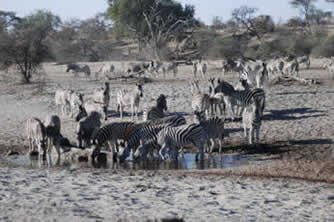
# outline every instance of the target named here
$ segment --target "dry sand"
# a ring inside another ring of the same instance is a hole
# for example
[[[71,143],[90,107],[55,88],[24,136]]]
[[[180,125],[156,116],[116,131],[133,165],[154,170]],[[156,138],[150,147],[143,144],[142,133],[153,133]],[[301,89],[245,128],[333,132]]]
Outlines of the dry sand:
[[[233,221],[257,220],[292,221],[330,221],[334,216],[334,195],[333,191],[334,173],[333,119],[334,109],[334,83],[328,80],[327,72],[322,70],[302,70],[301,76],[319,79],[324,84],[311,86],[303,86],[298,84],[266,86],[267,101],[261,136],[263,145],[258,148],[246,147],[240,122],[227,122],[226,127],[230,132],[230,137],[225,140],[226,152],[254,153],[263,157],[261,161],[245,166],[222,170],[194,171],[144,171],[80,168],[65,168],[61,167],[37,169],[30,169],[26,167],[10,167],[3,157],[0,161],[0,220],[17,221],[34,221],[65,220],[87,221],[124,219],[143,221],[147,219],[176,217],[183,218],[187,221],[216,221],[222,219]],[[19,84],[7,77],[0,82],[0,107],[2,107],[0,119],[0,146],[2,155],[11,150],[26,153],[27,143],[24,134],[24,123],[27,118],[34,116],[44,119],[47,114],[55,113],[54,94],[58,87],[70,87],[89,96],[96,88],[102,86],[102,82],[88,79],[83,76],[77,79],[65,71],[65,67],[46,63],[44,67],[46,75],[29,85]],[[191,66],[181,66],[178,80],[161,80],[145,84],[142,107],[153,104],[156,97],[161,93],[168,95],[168,107],[170,113],[178,112],[186,115],[187,120],[190,121],[191,103],[188,81],[191,77]],[[119,120],[114,111],[116,107],[116,93],[118,89],[128,87],[131,82],[111,81],[112,96],[109,121]],[[65,117],[62,121],[62,133],[75,142],[74,130],[76,125],[74,121]],[[227,80],[236,83],[238,76],[228,73]],[[210,64],[210,76],[219,76],[218,71]],[[202,91],[207,92],[207,80],[201,80]],[[94,73],[102,63],[90,64]],[[308,181],[295,180],[290,178],[307,179]],[[117,68],[121,68],[121,63],[116,63]],[[245,177],[245,175],[258,177]]]

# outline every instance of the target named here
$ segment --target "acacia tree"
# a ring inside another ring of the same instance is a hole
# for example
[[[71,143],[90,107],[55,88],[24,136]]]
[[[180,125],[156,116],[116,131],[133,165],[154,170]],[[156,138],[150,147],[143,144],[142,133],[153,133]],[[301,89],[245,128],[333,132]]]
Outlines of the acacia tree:
[[[316,9],[315,8],[314,2],[315,3],[318,1],[316,0],[293,0],[289,2],[291,3],[289,4],[293,5],[291,6],[300,10],[300,14],[303,16],[307,27],[310,28],[310,22],[312,10]]]
[[[114,26],[116,30],[132,34],[134,38],[136,38],[139,44],[150,47],[153,52],[155,58],[163,58],[163,50],[167,43],[178,36],[182,31],[194,24],[194,7],[189,5],[183,6],[178,2],[171,0],[108,0],[109,6],[107,13],[108,17],[112,19]]]
[[[263,37],[265,33],[274,31],[274,23],[270,16],[264,15],[260,15],[262,16],[255,17],[255,15],[258,9],[246,6],[242,6],[238,8],[237,8],[232,11],[232,20],[238,24],[242,25],[246,30],[247,33],[251,36],[256,36],[256,37],[261,43]]]
[[[15,66],[23,78],[24,82],[29,83],[33,74],[40,68],[40,64],[47,58],[51,58],[51,54],[46,42],[48,36],[60,22],[59,17],[55,16],[50,12],[44,11],[37,11],[36,13],[20,19],[19,21],[10,28],[7,26],[0,35],[0,61],[5,69],[9,66]]]

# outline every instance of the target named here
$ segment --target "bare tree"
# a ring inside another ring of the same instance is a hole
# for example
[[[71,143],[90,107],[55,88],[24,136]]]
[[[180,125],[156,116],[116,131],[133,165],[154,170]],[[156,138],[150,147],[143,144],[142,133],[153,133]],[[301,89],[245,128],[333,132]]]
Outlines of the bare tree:
[[[193,19],[185,18],[177,18],[171,13],[167,17],[167,19],[165,19],[161,16],[162,12],[159,8],[159,3],[160,5],[161,0],[157,0],[151,7],[151,9],[147,12],[143,11],[143,15],[149,31],[149,34],[143,38],[144,42],[153,50],[155,58],[159,58],[163,57],[161,50],[165,47],[167,42],[174,38],[188,26],[191,26]]]
[[[232,18],[237,24],[241,24],[246,30],[248,34],[252,36],[256,36],[258,40],[262,41],[262,34],[258,32],[258,31],[256,27],[254,17],[255,19],[255,13],[256,13],[258,9],[257,8],[253,8],[246,6],[242,6],[239,8],[237,8],[232,11]]]
[[[291,3],[289,4],[293,5],[291,6],[300,10],[300,14],[304,17],[307,27],[310,28],[310,16],[313,9],[314,11],[315,5],[313,4],[317,2],[317,0],[293,0],[289,2]]]

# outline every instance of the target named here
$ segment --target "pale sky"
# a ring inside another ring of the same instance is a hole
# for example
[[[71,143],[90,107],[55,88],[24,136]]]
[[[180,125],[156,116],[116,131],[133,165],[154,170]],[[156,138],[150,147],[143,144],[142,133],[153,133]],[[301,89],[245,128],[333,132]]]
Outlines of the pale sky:
[[[184,4],[190,4],[195,5],[196,11],[195,17],[199,18],[207,24],[211,24],[212,18],[215,16],[219,16],[225,21],[231,17],[232,10],[241,6],[245,5],[258,8],[258,14],[268,14],[272,16],[277,23],[281,18],[284,22],[289,18],[298,14],[300,12],[296,9],[293,9],[289,4],[290,0],[211,0],[177,0]],[[107,4],[107,0],[85,0],[87,1],[79,0],[0,0],[0,10],[11,11],[16,12],[18,16],[24,16],[32,13],[38,9],[46,9],[61,17],[63,21],[72,18],[86,19],[92,17],[100,12],[105,12],[108,6]],[[325,0],[319,0],[316,4],[317,7],[326,11],[332,11],[334,15],[334,4],[325,3]]]

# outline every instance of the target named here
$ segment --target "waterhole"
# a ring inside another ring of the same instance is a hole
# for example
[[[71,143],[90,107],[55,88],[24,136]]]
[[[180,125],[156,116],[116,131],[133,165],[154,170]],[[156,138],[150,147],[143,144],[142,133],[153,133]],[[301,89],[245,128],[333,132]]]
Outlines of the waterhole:
[[[100,163],[98,162],[93,163],[88,157],[79,158],[75,161],[63,159],[59,162],[57,162],[56,158],[51,158],[51,161],[39,160],[37,156],[21,155],[9,156],[1,160],[9,167],[22,167],[38,169],[39,168],[57,167],[68,168],[112,168],[144,170],[188,170],[199,169],[203,170],[208,169],[220,169],[238,167],[250,164],[258,159],[256,156],[243,155],[239,154],[217,154],[205,155],[204,161],[196,161],[195,154],[193,153],[185,153],[184,155],[179,157],[177,162],[171,161],[125,161],[125,163],[117,163],[109,162],[110,158],[102,158]],[[108,159],[107,163],[103,160]]]

